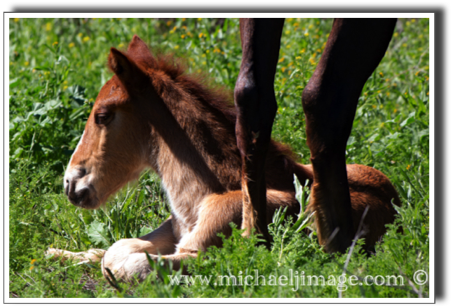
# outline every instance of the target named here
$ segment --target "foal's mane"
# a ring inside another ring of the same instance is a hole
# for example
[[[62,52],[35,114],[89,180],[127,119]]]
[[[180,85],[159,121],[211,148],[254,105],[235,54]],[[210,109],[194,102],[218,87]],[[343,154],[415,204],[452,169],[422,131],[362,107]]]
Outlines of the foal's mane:
[[[134,61],[137,66],[151,76],[154,88],[167,105],[171,106],[177,110],[181,110],[184,107],[194,108],[199,115],[203,114],[204,121],[215,123],[220,127],[223,126],[230,136],[234,138],[235,132],[236,113],[233,101],[233,90],[230,90],[223,86],[217,85],[212,82],[210,76],[204,73],[188,73],[188,65],[181,59],[172,54],[167,54],[160,52],[154,52],[155,56],[151,53],[140,52],[142,53],[127,52],[127,55]],[[293,153],[289,146],[276,142],[272,140],[269,151],[270,151],[269,158],[276,159],[275,157],[282,156],[287,165],[298,157]],[[228,135],[218,131],[218,129],[214,129],[215,137],[223,138]],[[186,96],[188,100],[186,106],[182,105],[183,96]],[[232,144],[236,150],[236,141]],[[173,106],[178,101],[182,104]],[[191,116],[184,113],[183,116]],[[224,143],[225,139],[219,140]],[[230,144],[223,144],[224,147]]]
[[[189,67],[185,61],[171,53],[164,53],[158,50],[155,57],[151,53],[134,54],[132,57],[136,64],[149,74],[153,76],[153,85],[163,99],[169,102],[176,98],[178,88],[187,93],[199,104],[207,110],[220,111],[230,122],[235,123],[236,114],[233,102],[233,91],[226,88],[226,87],[215,84],[207,73],[189,73]]]

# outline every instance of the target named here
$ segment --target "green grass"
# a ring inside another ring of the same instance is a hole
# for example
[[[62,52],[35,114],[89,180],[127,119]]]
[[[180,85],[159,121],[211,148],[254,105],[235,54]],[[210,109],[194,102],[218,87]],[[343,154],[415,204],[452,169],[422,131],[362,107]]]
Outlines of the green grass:
[[[122,238],[136,237],[156,228],[170,214],[157,175],[145,173],[137,183],[128,186],[110,200],[104,209],[89,212],[70,205],[63,193],[62,181],[65,168],[82,132],[92,105],[100,88],[112,76],[105,65],[110,46],[125,49],[133,35],[137,34],[155,50],[172,52],[188,61],[189,71],[205,73],[216,83],[234,87],[241,58],[241,51],[237,20],[227,20],[222,25],[213,19],[10,19],[9,24],[10,69],[9,130],[10,143],[9,162],[9,294],[10,298],[45,297],[288,297],[339,297],[336,285],[300,287],[296,292],[289,286],[221,286],[194,284],[172,285],[166,263],[158,264],[146,282],[134,285],[121,284],[122,291],[118,292],[107,283],[96,265],[63,263],[44,257],[46,249],[51,247],[80,251],[96,247],[105,248]],[[378,286],[350,286],[341,293],[342,297],[370,297],[395,298],[429,296],[429,284],[412,288],[408,282],[417,270],[429,271],[429,34],[428,19],[400,20],[386,56],[368,81],[362,93],[347,150],[348,162],[373,166],[386,174],[398,190],[403,204],[399,210],[399,217],[378,246],[376,254],[367,258],[357,244],[345,269],[348,254],[330,256],[322,251],[314,232],[309,236],[295,230],[291,222],[281,221],[280,214],[270,228],[275,240],[272,251],[256,246],[257,238],[244,239],[236,229],[221,249],[210,249],[205,256],[188,261],[194,276],[249,275],[257,271],[262,275],[288,275],[290,269],[307,275],[340,276],[344,270],[361,278],[368,276],[403,275],[405,285],[400,287]],[[300,96],[321,55],[332,21],[327,19],[287,20],[284,30],[275,86],[279,106],[273,133],[274,138],[291,145],[303,163],[308,163],[309,158]],[[395,231],[399,225],[403,228],[402,234]]]

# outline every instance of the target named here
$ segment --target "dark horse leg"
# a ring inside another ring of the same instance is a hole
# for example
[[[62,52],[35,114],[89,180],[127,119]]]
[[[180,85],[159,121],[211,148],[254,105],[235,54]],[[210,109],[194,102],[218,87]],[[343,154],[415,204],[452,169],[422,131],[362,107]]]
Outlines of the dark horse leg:
[[[316,70],[303,93],[302,101],[307,123],[307,141],[311,151],[311,159],[315,176],[311,194],[311,208],[316,211],[317,223],[320,243],[326,246],[327,252],[344,251],[351,245],[357,225],[353,225],[346,169],[345,155],[346,143],[351,131],[359,95],[366,81],[380,62],[390,41],[395,25],[396,19],[336,19],[323,54]],[[235,90],[235,102],[238,114],[236,128],[238,145],[242,158],[243,220],[242,228],[248,233],[255,225],[268,241],[266,214],[266,201],[264,169],[265,158],[269,143],[272,125],[277,108],[273,87],[274,78],[278,56],[283,19],[242,19],[240,23],[243,54],[242,63]]]
[[[316,218],[319,242],[324,245],[327,252],[343,252],[350,246],[355,235],[355,229],[359,226],[354,224],[351,214],[351,204],[347,177],[345,156],[346,144],[351,131],[359,96],[365,83],[383,57],[391,39],[395,25],[396,19],[339,19],[335,20],[324,51],[315,71],[304,90],[302,97],[302,102],[306,117],[306,125],[307,143],[310,149],[314,175],[314,181],[311,191],[311,198],[310,203],[311,209],[316,211]]]
[[[255,225],[258,232],[262,233],[267,241],[267,246],[271,245],[267,227],[266,212],[266,187],[264,169],[266,155],[270,141],[271,130],[277,109],[277,105],[274,92],[274,79],[279,53],[280,41],[284,19],[240,19],[240,28],[243,54],[240,71],[235,88],[235,103],[237,111],[236,131],[237,143],[242,159],[243,221],[241,226],[247,236]]]

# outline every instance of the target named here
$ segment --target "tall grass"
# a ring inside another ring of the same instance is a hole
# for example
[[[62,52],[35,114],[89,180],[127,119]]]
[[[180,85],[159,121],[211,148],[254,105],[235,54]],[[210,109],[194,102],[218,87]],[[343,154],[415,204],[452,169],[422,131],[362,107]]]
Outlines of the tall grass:
[[[350,286],[343,291],[334,285],[300,287],[295,291],[293,287],[276,285],[254,286],[220,286],[185,283],[175,286],[167,276],[170,272],[166,263],[154,264],[154,272],[145,283],[130,286],[121,284],[122,291],[117,293],[103,278],[99,267],[91,264],[69,264],[45,258],[45,250],[49,247],[78,251],[96,247],[105,248],[122,238],[137,237],[154,229],[170,214],[157,175],[144,173],[136,184],[130,185],[109,200],[105,208],[97,211],[86,211],[70,205],[63,194],[62,185],[64,170],[83,130],[88,115],[99,90],[111,75],[105,65],[110,46],[125,49],[134,34],[138,34],[155,51],[171,52],[187,61],[189,72],[206,73],[213,82],[234,88],[241,57],[238,23],[235,19],[184,19],[9,19],[9,47],[10,90],[9,107],[10,168],[9,181],[9,257],[9,297],[309,297],[416,297],[429,295],[429,284],[410,286],[416,270],[429,270],[429,28],[427,19],[400,19],[385,57],[363,89],[347,150],[348,163],[366,164],[382,171],[391,179],[401,196],[402,204],[396,224],[392,225],[372,256],[367,258],[358,244],[345,267],[349,255],[328,255],[319,247],[314,231],[310,235],[295,231],[293,225],[278,214],[270,229],[274,237],[272,252],[259,247],[255,236],[247,240],[235,229],[232,237],[225,239],[223,249],[211,249],[204,255],[188,261],[193,275],[212,276],[259,274],[281,276],[297,271],[312,275],[340,275],[344,271],[362,278],[369,276],[402,275],[405,281],[403,286]],[[301,93],[318,62],[331,26],[331,19],[288,19],[284,29],[275,85],[279,108],[274,126],[273,137],[292,146],[302,162],[309,163],[309,152],[306,143],[304,117],[301,107]],[[401,225],[403,233],[396,231]]]

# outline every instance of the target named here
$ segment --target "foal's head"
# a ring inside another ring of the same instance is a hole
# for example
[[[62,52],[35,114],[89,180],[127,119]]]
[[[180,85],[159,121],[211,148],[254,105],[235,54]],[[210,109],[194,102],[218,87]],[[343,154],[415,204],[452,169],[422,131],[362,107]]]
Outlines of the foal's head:
[[[92,209],[98,208],[109,196],[118,190],[129,181],[137,179],[141,171],[147,166],[151,166],[148,160],[152,150],[153,144],[149,119],[154,112],[153,108],[160,104],[161,100],[153,88],[148,70],[154,60],[145,43],[134,35],[126,54],[112,48],[108,60],[108,66],[115,74],[102,88],[96,100],[78,145],[69,163],[64,179],[65,192],[72,203],[83,208]]]

